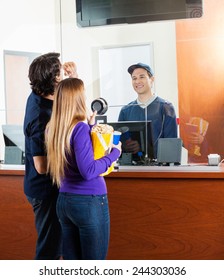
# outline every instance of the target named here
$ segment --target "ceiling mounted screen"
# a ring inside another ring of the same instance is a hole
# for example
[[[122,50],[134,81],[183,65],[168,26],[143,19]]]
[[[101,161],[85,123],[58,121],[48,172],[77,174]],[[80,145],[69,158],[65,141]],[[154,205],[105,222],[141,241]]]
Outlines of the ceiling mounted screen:
[[[193,18],[198,18],[202,17],[203,11],[202,0],[130,0],[76,0],[76,9],[77,23],[79,27],[100,26],[104,25],[140,23],[152,21],[169,20]]]

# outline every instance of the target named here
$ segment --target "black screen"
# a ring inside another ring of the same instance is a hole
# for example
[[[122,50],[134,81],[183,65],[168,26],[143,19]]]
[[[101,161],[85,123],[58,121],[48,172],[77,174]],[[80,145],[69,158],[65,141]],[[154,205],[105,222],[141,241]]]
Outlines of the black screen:
[[[22,125],[2,125],[3,136],[4,138],[5,146],[16,146],[22,150],[24,153],[25,149],[25,137],[23,133],[23,129]]]
[[[77,23],[79,27],[95,26],[115,24],[128,23],[138,23],[151,21],[170,20],[192,18],[197,18],[201,17],[203,13],[202,0],[130,0],[76,0],[76,7]]]
[[[133,161],[129,163],[132,165],[134,161],[136,164],[140,164],[144,165],[147,162],[154,159],[154,151],[152,141],[152,125],[151,121],[143,122],[145,121],[124,121],[120,122],[111,122],[106,124],[111,125],[117,132],[117,130],[122,132],[121,136],[122,148],[122,152],[121,159],[123,154],[123,156],[128,153],[125,149],[125,142],[129,139],[137,141],[139,144],[140,149],[139,152],[131,155],[131,161]],[[120,161],[122,164],[121,160]]]

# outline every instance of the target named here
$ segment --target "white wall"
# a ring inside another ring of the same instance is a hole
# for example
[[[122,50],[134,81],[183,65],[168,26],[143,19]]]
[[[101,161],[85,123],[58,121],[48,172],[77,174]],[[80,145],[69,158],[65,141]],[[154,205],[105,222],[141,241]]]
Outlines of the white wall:
[[[1,71],[0,80],[0,128],[2,123],[5,123],[5,109],[4,64],[3,54],[4,50],[28,52],[43,53],[53,51],[57,51],[61,52],[60,45],[60,19],[59,0],[38,0],[40,1],[32,0],[24,0],[16,1],[0,0],[0,7],[0,67]],[[3,159],[3,155],[4,145],[1,130],[0,132],[0,160]],[[19,83],[19,79],[15,76],[11,78],[14,83]],[[15,92],[15,95],[27,95],[27,92]]]
[[[4,50],[6,50],[41,53],[52,51],[60,51],[60,30],[58,13],[59,9],[58,0],[47,0],[49,1],[41,0],[38,1],[34,0],[25,0],[15,1],[1,0],[0,5],[0,51],[2,54]],[[0,110],[4,109],[4,76],[0,74]],[[3,55],[0,55],[0,63],[1,69],[4,69],[3,59]],[[14,77],[15,81],[16,83],[16,77]]]
[[[79,75],[85,82],[87,90],[87,94],[90,100],[99,96],[99,73],[98,52],[99,48],[138,44],[153,43],[154,59],[154,63],[153,67],[155,74],[157,94],[171,101],[174,105],[178,114],[177,79],[176,52],[175,21],[156,22],[137,24],[105,26],[97,27],[80,28],[76,26],[75,0],[62,1],[62,38],[63,42],[62,51],[64,60],[74,59],[77,62]],[[123,93],[128,95],[128,91]]]

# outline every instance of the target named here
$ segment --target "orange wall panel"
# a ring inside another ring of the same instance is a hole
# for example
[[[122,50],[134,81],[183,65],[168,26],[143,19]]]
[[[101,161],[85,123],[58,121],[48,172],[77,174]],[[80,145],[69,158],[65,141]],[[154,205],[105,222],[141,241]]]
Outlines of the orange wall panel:
[[[224,81],[223,77],[224,73],[224,7],[224,1],[220,0],[215,2],[206,0],[204,2],[204,16],[200,19],[176,21],[177,49],[178,87],[179,101],[180,131],[180,136],[186,139],[185,123],[188,122],[190,117],[199,117],[208,122],[209,126],[203,143],[201,145],[201,156],[190,155],[189,162],[207,162],[207,157],[208,153],[219,153],[223,159],[224,155],[224,148],[222,143],[224,142]]]

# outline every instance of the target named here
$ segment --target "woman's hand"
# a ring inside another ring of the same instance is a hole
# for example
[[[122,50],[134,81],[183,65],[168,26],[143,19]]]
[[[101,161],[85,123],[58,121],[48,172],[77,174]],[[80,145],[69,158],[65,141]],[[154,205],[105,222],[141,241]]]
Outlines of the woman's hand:
[[[88,121],[89,125],[95,125],[95,121],[96,123],[95,119],[96,115],[97,115],[97,111],[95,111],[88,117]]]
[[[115,148],[119,150],[120,152],[120,156],[122,151],[122,146],[121,148],[122,144],[119,140],[119,143],[117,145],[113,144],[112,143],[112,148]]]

